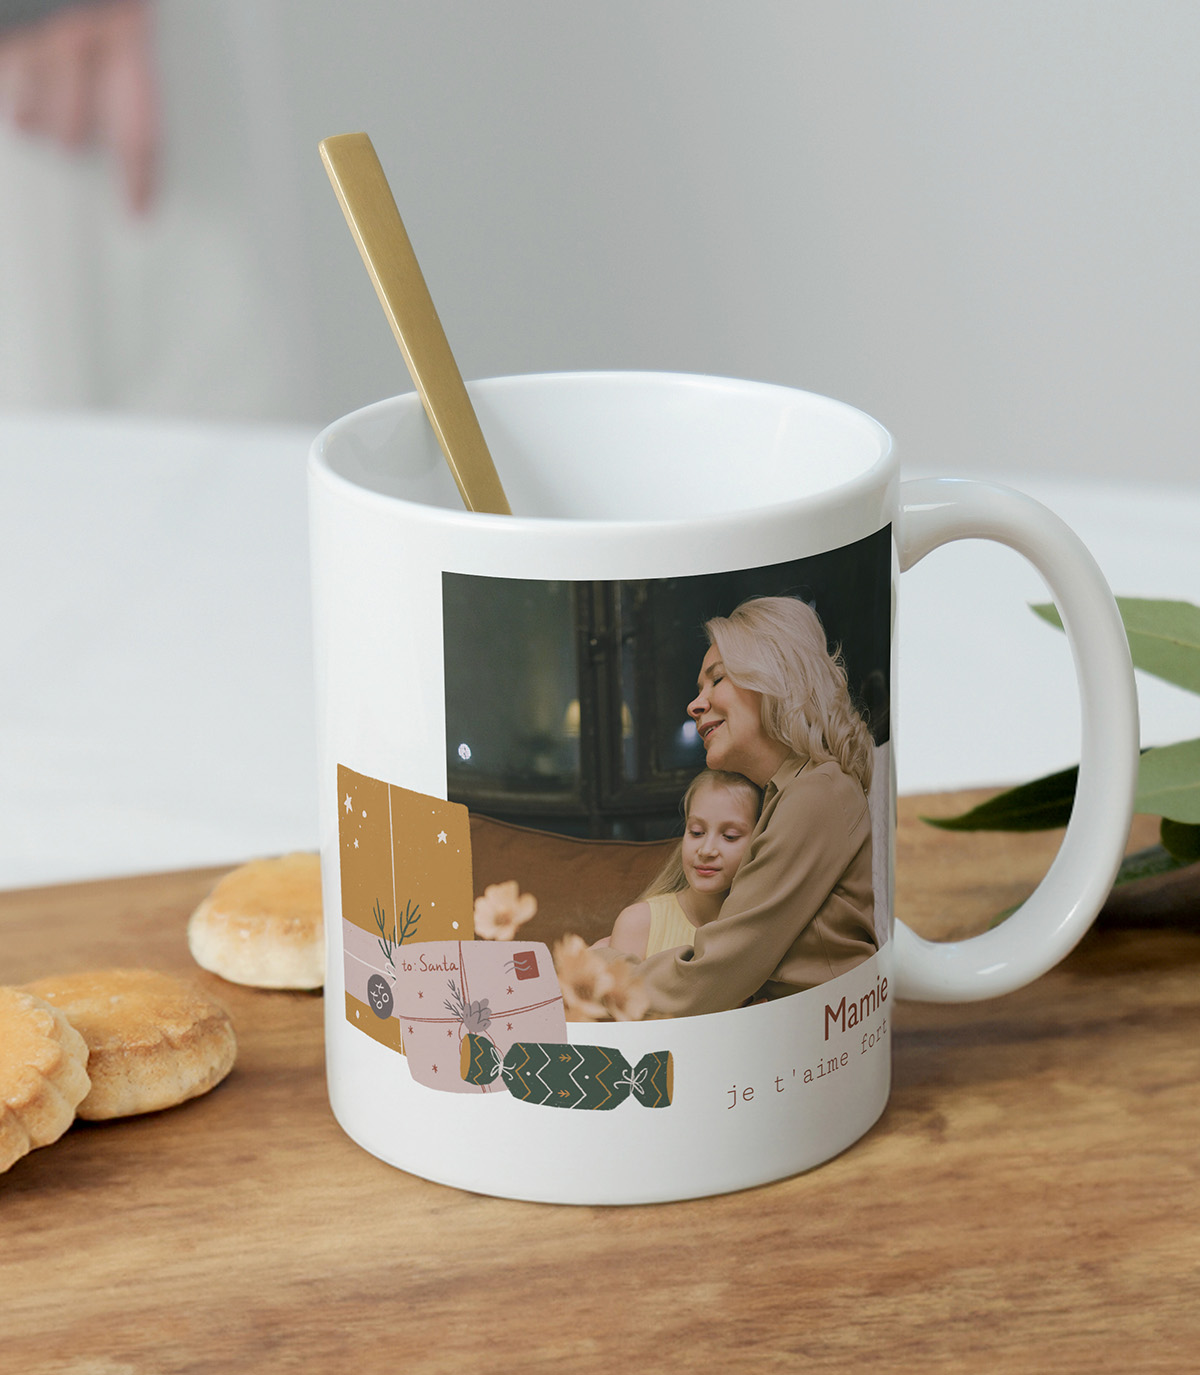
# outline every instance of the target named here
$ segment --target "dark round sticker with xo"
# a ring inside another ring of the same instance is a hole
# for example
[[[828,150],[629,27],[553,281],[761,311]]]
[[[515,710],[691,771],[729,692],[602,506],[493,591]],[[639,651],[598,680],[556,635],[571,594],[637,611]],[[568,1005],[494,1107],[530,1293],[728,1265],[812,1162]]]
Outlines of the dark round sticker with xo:
[[[372,1011],[381,1019],[385,1019],[391,1015],[393,1007],[393,998],[392,991],[388,982],[381,974],[376,973],[371,976],[367,984],[367,998]]]

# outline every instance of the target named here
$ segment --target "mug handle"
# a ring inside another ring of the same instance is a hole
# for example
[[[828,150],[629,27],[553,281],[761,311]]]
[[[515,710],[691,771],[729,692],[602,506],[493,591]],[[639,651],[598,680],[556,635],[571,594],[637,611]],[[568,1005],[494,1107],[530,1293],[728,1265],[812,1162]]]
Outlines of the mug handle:
[[[1036,979],[1064,958],[1084,935],[1108,895],[1128,841],[1138,769],[1139,729],[1136,691],[1128,643],[1115,601],[1096,562],[1072,530],[1041,504],[1011,489],[975,480],[923,479],[901,483],[897,542],[901,572],[907,570],[935,548],[960,539],[980,538],[997,541],[1020,552],[1043,576],[1061,616],[1075,664],[1081,703],[1082,743],[1076,798],[1065,836],[1051,868],[1026,902],[998,927],[960,942],[926,941],[898,920],[895,925],[896,993],[901,998],[939,1002],[980,1000],[1008,993]]]

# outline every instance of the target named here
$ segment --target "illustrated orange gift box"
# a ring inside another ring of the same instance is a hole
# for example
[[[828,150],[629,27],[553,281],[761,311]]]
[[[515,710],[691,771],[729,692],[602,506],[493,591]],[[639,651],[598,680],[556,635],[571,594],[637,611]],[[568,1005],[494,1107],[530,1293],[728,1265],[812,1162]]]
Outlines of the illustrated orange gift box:
[[[389,784],[338,765],[339,875],[342,913],[346,1019],[359,1030],[394,1051],[401,1051],[402,1035],[393,1007],[399,960],[420,942],[469,941],[474,935],[469,816],[466,807]]]

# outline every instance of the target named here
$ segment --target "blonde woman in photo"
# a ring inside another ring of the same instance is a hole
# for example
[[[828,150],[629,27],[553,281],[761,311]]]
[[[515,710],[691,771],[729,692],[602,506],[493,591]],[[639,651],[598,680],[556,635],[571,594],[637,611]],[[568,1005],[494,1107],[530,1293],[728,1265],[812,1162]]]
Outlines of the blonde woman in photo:
[[[705,770],[688,787],[681,805],[686,829],[678,847],[637,900],[618,915],[608,943],[612,949],[639,959],[665,951],[692,946],[696,930],[716,918],[745,854],[761,808],[761,790],[741,774]]]
[[[863,719],[852,705],[841,657],[830,653],[820,618],[806,603],[790,597],[762,597],[743,602],[729,617],[712,619],[705,628],[711,645],[700,667],[697,695],[687,708],[703,743],[709,769],[742,774],[763,790],[763,803],[744,855],[717,915],[696,929],[692,947],[650,954],[636,966],[654,1016],[684,1016],[734,1009],[748,1000],[776,998],[810,988],[843,974],[875,953],[871,820],[868,805],[874,743]]]

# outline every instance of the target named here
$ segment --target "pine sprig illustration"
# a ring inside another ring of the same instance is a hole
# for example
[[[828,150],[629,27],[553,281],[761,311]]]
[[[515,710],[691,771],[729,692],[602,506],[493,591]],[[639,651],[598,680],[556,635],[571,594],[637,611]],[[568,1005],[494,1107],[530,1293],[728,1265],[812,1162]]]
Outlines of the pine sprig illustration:
[[[376,900],[373,910],[375,923],[380,932],[377,942],[381,949],[388,965],[394,971],[393,950],[398,943],[396,926],[393,922],[392,936],[388,937],[386,927],[386,910],[382,908],[380,902]]]
[[[393,956],[394,949],[402,945],[414,935],[420,919],[420,911],[419,904],[414,905],[411,900],[407,901],[402,923],[394,920],[390,937],[387,931],[386,910],[377,899],[373,909],[374,920],[380,934],[377,941],[389,967],[395,972]]]
[[[419,904],[414,906],[411,900],[407,900],[402,926],[396,944],[401,945],[412,937],[416,930],[420,917],[420,911]]]

